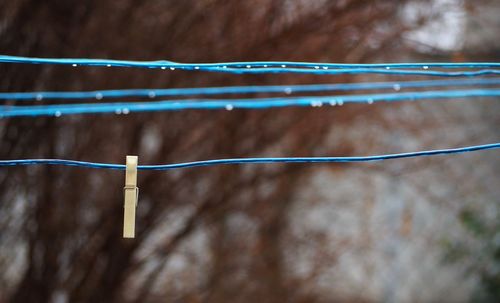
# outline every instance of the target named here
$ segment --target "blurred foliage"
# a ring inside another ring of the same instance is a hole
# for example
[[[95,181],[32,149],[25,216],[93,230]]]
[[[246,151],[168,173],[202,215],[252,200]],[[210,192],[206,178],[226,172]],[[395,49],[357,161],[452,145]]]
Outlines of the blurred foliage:
[[[445,240],[444,261],[450,263],[466,263],[466,270],[477,274],[480,279],[479,287],[473,297],[473,302],[479,302],[492,303],[500,301],[500,215],[492,222],[488,222],[481,213],[469,207],[462,210],[459,214],[458,219],[462,226],[467,232],[466,237],[471,237],[471,241],[461,240]]]

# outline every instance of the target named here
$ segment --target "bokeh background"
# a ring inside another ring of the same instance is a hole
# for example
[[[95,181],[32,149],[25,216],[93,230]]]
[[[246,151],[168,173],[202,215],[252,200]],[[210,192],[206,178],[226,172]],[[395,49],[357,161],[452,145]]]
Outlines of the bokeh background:
[[[500,162],[497,151],[461,155],[400,160],[369,164],[304,164],[207,167],[163,172],[139,172],[140,195],[136,239],[122,239],[123,172],[63,167],[12,167],[0,169],[0,302],[301,302],[500,302]],[[275,60],[360,63],[438,61],[498,61],[500,57],[500,2],[495,0],[322,0],[166,0],[162,1],[104,0],[0,0],[0,54],[39,57],[77,57],[196,62]],[[500,135],[500,107],[497,101],[476,99],[441,102],[425,101],[409,103],[259,110],[197,111],[0,119],[0,159],[59,158],[124,164],[126,154],[136,154],[143,165],[228,157],[285,156],[367,155],[452,147],[497,142]],[[244,75],[118,68],[0,64],[0,91],[79,90],[353,82],[418,79],[381,76]]]

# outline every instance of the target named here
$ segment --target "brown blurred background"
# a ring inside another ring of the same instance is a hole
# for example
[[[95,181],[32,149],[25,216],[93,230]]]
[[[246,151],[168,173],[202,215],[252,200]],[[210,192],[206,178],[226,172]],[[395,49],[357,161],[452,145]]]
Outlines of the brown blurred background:
[[[497,151],[454,156],[400,160],[371,164],[343,164],[226,166],[162,172],[140,172],[137,236],[134,240],[122,239],[123,172],[64,167],[13,167],[0,169],[0,302],[459,302],[500,302],[500,163]],[[500,5],[496,0],[379,0],[314,0],[166,0],[162,1],[62,0],[1,0],[0,5],[0,54],[40,57],[77,57],[194,62],[281,60],[354,63],[436,61],[499,61]],[[138,155],[141,164],[157,164],[227,157],[367,155],[498,142],[500,121],[498,101],[476,99],[435,102],[260,110],[197,111],[0,119],[0,159],[59,158],[123,164],[126,154]],[[233,85],[326,83],[406,79],[375,76],[241,75],[119,68],[0,64],[0,91],[75,90],[188,87]]]

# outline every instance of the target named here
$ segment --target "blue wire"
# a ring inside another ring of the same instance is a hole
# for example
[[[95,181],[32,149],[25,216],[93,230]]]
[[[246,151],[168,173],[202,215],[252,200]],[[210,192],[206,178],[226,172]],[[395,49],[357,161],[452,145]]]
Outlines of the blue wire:
[[[495,68],[500,67],[500,62],[482,62],[446,63],[439,62],[417,63],[386,63],[364,64],[325,63],[303,62],[281,61],[262,61],[240,62],[204,63],[179,63],[165,60],[151,61],[118,60],[106,59],[93,59],[71,58],[44,58],[28,57],[4,55],[0,55],[0,62],[40,64],[92,65],[103,66],[142,67],[153,68],[163,67],[188,68],[193,69],[196,67],[235,67],[239,68],[256,67],[281,67],[282,65],[295,67],[320,68],[324,67],[333,68],[423,68],[425,67],[430,68],[434,67],[445,68]]]
[[[295,157],[263,158],[242,158],[222,159],[199,161],[181,163],[157,165],[139,165],[137,170],[168,170],[193,167],[206,166],[237,164],[257,164],[280,163],[327,163],[366,162],[382,161],[383,160],[407,158],[461,153],[500,148],[500,143],[489,144],[448,149],[433,150],[392,154],[369,156],[347,157]],[[0,166],[35,165],[59,165],[106,169],[124,170],[126,166],[122,164],[117,164],[99,163],[69,160],[55,159],[23,159],[21,160],[0,160]]]
[[[390,75],[413,76],[459,77],[463,77],[465,76],[469,77],[491,75],[500,75],[500,69],[485,69],[474,71],[444,72],[445,71],[414,70],[392,69],[376,69],[368,67],[369,68],[353,68],[331,69],[318,69],[320,70],[304,68],[263,68],[245,69],[241,68],[237,69],[209,68],[204,69],[200,68],[198,69],[202,70],[216,72],[221,72],[237,74],[252,74],[275,73],[291,73],[306,74],[329,75],[340,75],[349,74],[353,75],[360,74],[379,74]]]
[[[9,63],[48,64],[58,64],[78,66],[80,65],[103,66],[110,66],[153,68],[192,70],[200,70],[216,72],[241,73],[301,73],[324,74],[360,74],[365,73],[409,75],[444,76],[448,77],[469,76],[475,76],[493,74],[500,74],[500,70],[494,69],[485,69],[477,71],[464,71],[454,72],[432,71],[428,69],[433,68],[500,68],[500,63],[494,62],[440,63],[442,62],[416,63],[392,63],[358,64],[320,63],[277,61],[273,61],[209,63],[178,63],[171,61],[140,61],[118,60],[94,59],[58,58],[35,58],[4,55],[0,55],[0,62]],[[422,69],[424,70],[401,70],[401,68]]]
[[[478,89],[476,90],[455,90],[433,91],[356,95],[322,96],[288,97],[264,98],[236,99],[187,99],[150,102],[95,103],[91,104],[67,104],[22,106],[0,106],[0,117],[31,116],[56,116],[72,114],[111,113],[121,113],[155,111],[168,111],[192,109],[233,109],[237,108],[248,109],[256,109],[297,106],[320,106],[324,104],[339,105],[346,103],[363,103],[411,101],[423,99],[443,99],[473,97],[500,97],[500,89]]]
[[[232,94],[261,93],[291,93],[333,91],[367,90],[400,88],[401,89],[410,88],[431,87],[454,86],[491,85],[496,85],[500,84],[500,78],[483,78],[475,79],[465,78],[467,79],[447,80],[406,81],[396,82],[379,82],[357,83],[320,84],[306,85],[286,85],[264,86],[240,86],[218,87],[182,88],[160,89],[132,89],[65,92],[42,91],[40,92],[12,92],[0,93],[0,99],[13,100],[31,100],[54,99],[84,99],[95,98],[99,99],[114,98],[137,97],[152,97],[199,95]]]

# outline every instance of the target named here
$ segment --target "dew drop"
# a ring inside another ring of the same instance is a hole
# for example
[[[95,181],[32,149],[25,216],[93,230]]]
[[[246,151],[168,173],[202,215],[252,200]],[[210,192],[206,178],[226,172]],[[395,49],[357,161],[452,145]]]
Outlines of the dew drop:
[[[115,113],[119,115],[120,114],[122,113],[121,109],[117,109],[116,108]]]
[[[201,68],[199,66],[195,66],[194,69],[199,70]]]
[[[425,70],[429,69],[429,66],[423,66],[422,68]]]
[[[291,94],[292,93],[292,89],[288,87],[284,89],[285,94]]]
[[[36,96],[36,100],[39,101],[41,101],[43,99],[43,95],[41,94],[37,94]]]
[[[54,113],[55,117],[59,117],[63,114],[59,111],[57,111]]]
[[[385,68],[388,70],[392,69],[388,66]]]
[[[109,64],[105,65],[108,67],[111,67],[111,65]]]
[[[246,65],[246,68],[251,68],[251,66],[250,65]]]
[[[103,97],[102,93],[97,93],[95,97],[97,100],[101,100]]]
[[[329,68],[326,66],[324,66],[323,69],[325,69],[325,70]]]
[[[395,84],[394,83],[393,88],[395,91],[400,91],[401,87],[399,84]]]
[[[269,66],[266,64],[262,66],[265,68],[267,68]]]
[[[148,93],[149,98],[155,98],[156,95],[154,91],[152,91]]]
[[[226,69],[228,67],[226,66],[222,66],[222,68]]]
[[[227,104],[225,107],[226,110],[230,111],[234,108],[232,104]]]
[[[341,106],[342,106],[344,102],[342,101],[344,100],[338,100],[338,105]]]
[[[321,68],[318,66],[313,67],[316,69],[317,69]]]
[[[127,108],[123,108],[122,113],[126,115],[127,114],[131,111]]]
[[[161,69],[164,70],[167,68],[164,66],[162,66]]]
[[[170,67],[170,71],[171,69],[172,71],[176,69],[174,67]]]
[[[367,101],[368,104],[373,104],[374,102],[375,101],[371,98],[367,99]]]
[[[285,65],[281,65],[282,68],[285,68],[287,66]]]
[[[77,64],[72,64],[73,67],[77,67]]]
[[[332,106],[338,105],[337,104],[336,100],[332,100],[328,103]]]

